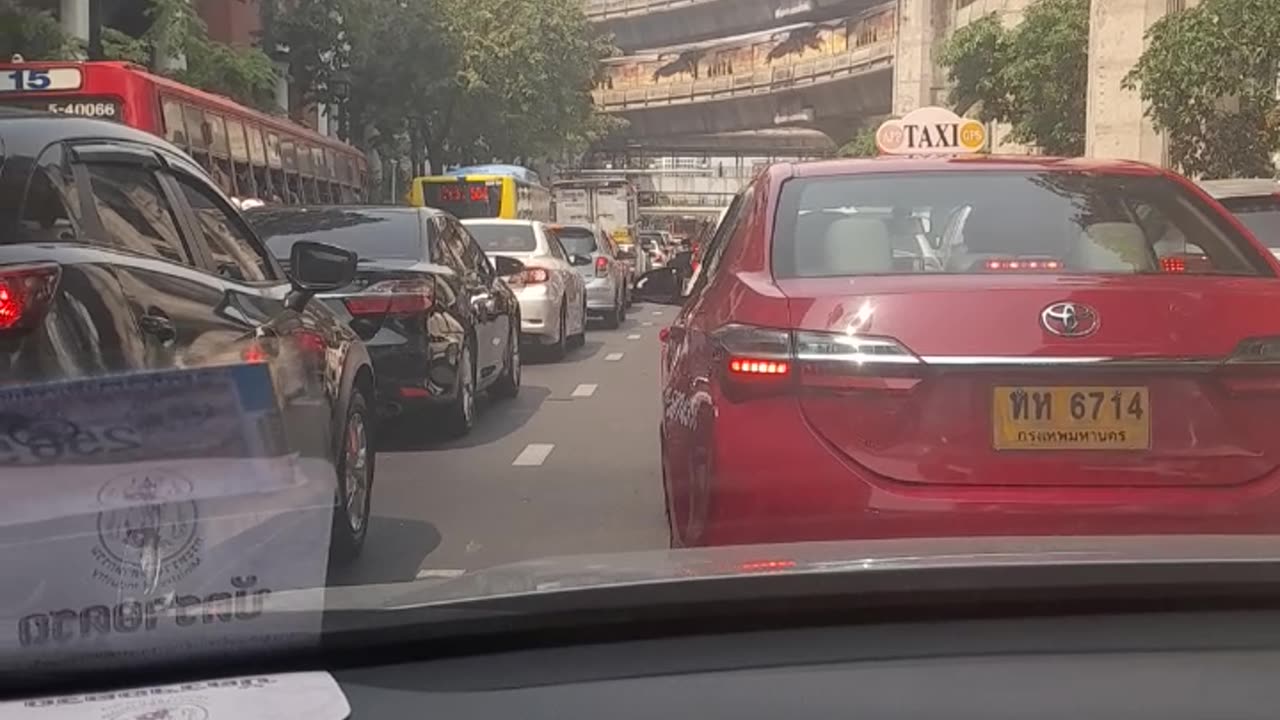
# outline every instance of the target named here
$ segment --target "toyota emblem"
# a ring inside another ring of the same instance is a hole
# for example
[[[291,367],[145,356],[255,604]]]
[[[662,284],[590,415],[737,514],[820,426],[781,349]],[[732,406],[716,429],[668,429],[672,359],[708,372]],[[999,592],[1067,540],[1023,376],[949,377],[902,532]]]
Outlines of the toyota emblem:
[[[1048,332],[1061,337],[1078,338],[1088,336],[1096,332],[1100,324],[1098,313],[1092,308],[1083,304],[1068,302],[1060,302],[1049,305],[1041,312],[1041,323]]]

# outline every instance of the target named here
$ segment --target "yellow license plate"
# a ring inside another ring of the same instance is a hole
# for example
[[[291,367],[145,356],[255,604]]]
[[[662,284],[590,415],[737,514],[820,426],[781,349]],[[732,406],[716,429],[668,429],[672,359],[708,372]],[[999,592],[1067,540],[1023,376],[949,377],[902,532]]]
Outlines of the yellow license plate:
[[[1151,419],[1148,388],[1144,387],[1084,386],[998,386],[993,389],[993,442],[996,450],[1137,450],[1150,448]]]

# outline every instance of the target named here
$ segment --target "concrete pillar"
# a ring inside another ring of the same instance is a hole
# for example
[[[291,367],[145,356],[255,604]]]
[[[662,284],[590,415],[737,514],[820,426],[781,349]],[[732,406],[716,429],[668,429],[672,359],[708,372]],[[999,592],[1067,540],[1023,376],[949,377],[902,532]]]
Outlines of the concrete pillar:
[[[62,30],[70,36],[87,41],[89,34],[89,0],[60,0],[60,22]]]
[[[276,71],[275,101],[278,107],[287,112],[290,108],[290,92],[288,76],[289,66],[287,62],[280,62],[278,61],[274,63]]]
[[[1122,88],[1123,79],[1137,62],[1145,46],[1144,35],[1148,27],[1168,11],[1169,0],[1092,0],[1090,17],[1088,85],[1086,131],[1086,155],[1090,157],[1134,159],[1157,164],[1166,164],[1167,149],[1165,140],[1144,116],[1144,107],[1138,92]]]
[[[945,97],[945,74],[941,73],[935,64],[935,51],[946,34],[951,20],[950,3],[946,0],[899,0],[897,11],[897,31],[895,37],[895,60],[892,107],[894,116],[901,116],[917,108],[942,102]]]

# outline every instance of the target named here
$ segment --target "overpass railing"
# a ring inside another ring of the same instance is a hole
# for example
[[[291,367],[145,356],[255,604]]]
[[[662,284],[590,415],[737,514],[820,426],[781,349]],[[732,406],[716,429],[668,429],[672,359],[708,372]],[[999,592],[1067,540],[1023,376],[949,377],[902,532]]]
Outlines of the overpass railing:
[[[891,66],[894,53],[895,11],[892,6],[882,7],[873,12],[841,22],[772,35],[757,40],[664,55],[617,59],[607,64],[605,82],[593,92],[597,104],[606,111],[620,111],[659,106],[731,99],[736,97],[774,93]]]
[[[589,20],[596,22],[619,17],[625,17],[666,11],[679,8],[715,2],[720,0],[586,0],[584,6],[585,12]]]

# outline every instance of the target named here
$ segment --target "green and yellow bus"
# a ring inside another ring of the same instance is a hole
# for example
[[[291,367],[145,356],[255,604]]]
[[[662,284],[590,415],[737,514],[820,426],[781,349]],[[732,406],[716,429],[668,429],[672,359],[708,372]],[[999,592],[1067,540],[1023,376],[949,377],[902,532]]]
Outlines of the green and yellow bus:
[[[552,221],[552,196],[550,190],[543,185],[537,173],[523,167],[511,165],[484,165],[460,168],[446,175],[421,177],[415,178],[409,191],[408,204],[419,207],[434,207],[448,212],[459,218],[496,218],[537,220],[547,222]]]

